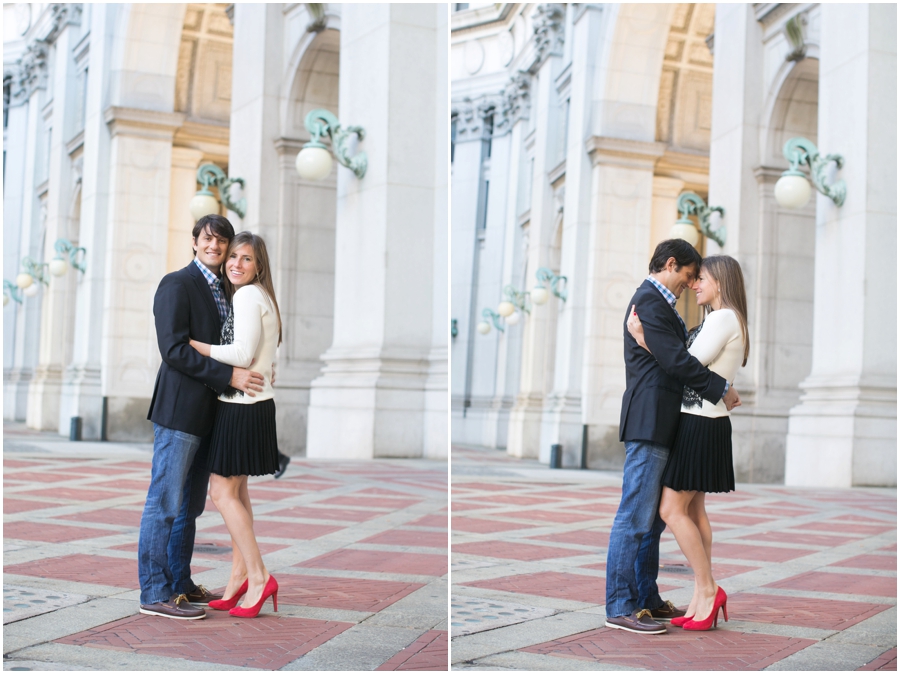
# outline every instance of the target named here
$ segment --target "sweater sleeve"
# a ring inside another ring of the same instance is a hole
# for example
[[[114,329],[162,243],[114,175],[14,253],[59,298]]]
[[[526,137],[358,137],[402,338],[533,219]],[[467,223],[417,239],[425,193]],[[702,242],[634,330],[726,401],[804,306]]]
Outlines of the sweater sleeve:
[[[689,350],[689,352],[705,366],[712,362],[727,344],[739,335],[740,326],[734,312],[729,309],[720,309],[709,314],[705,320],[703,327],[697,335]]]
[[[238,289],[233,298],[234,324],[234,340],[232,344],[224,345],[211,345],[210,350],[211,357],[218,361],[237,367],[249,368],[261,337],[262,319],[265,309],[261,291],[255,286],[251,285]]]

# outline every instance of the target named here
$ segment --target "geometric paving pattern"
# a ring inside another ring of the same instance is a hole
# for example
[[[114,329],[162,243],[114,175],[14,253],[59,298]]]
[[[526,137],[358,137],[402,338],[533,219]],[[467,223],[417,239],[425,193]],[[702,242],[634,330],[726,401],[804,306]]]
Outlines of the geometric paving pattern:
[[[136,653],[185,659],[217,664],[277,670],[351,627],[353,623],[304,619],[263,614],[253,620],[234,618],[224,611],[209,611],[205,619],[189,621],[168,620],[146,615],[137,615],[55,640],[61,644],[132,651]]]
[[[190,670],[192,661],[217,666],[281,669],[339,636],[346,649],[339,657],[349,669],[448,670],[446,587],[448,523],[446,463],[425,460],[317,461],[294,458],[284,478],[251,477],[249,487],[260,550],[270,572],[279,580],[279,614],[268,601],[258,619],[234,619],[226,612],[209,610],[204,621],[178,621],[138,614],[137,540],[150,472],[151,446],[126,446],[121,454],[111,442],[92,456],[76,458],[64,454],[91,451],[92,443],[69,443],[55,434],[37,433],[7,422],[4,436],[15,436],[16,456],[4,458],[4,571],[9,579],[4,595],[5,644],[9,644],[5,668],[42,669],[29,648],[50,638],[31,621],[50,619],[71,630],[54,642],[84,650],[88,663],[99,648],[172,659],[163,669]],[[224,588],[232,560],[231,539],[219,513],[208,499],[206,511],[197,520],[192,578],[210,589]],[[368,631],[350,629],[371,620],[396,648],[373,664]],[[126,595],[135,613],[97,626],[95,616],[108,612],[119,618]],[[47,662],[47,669],[79,669],[76,663]],[[29,442],[41,448],[32,453],[21,448]],[[318,668],[329,661],[312,652]]]
[[[451,662],[468,669],[491,668],[565,670],[573,658],[601,667],[661,670],[760,670],[791,656],[792,669],[821,669],[823,650],[807,649],[822,639],[850,634],[848,644],[866,644],[866,649],[848,651],[852,669],[896,669],[896,626],[885,625],[885,613],[897,605],[896,491],[884,489],[829,490],[738,484],[736,493],[707,495],[706,503],[713,532],[712,573],[728,594],[729,624],[720,619],[717,630],[700,633],[670,627],[664,636],[637,635],[604,627],[605,579],[609,534],[621,494],[621,473],[550,469],[534,460],[512,458],[502,451],[470,447],[451,448],[454,525],[451,530],[453,617]],[[663,598],[685,608],[693,589],[693,573],[668,528],[661,538],[658,584]],[[556,499],[528,508],[534,498]],[[883,647],[878,658],[872,655],[873,647]],[[529,528],[510,527],[517,520]]]
[[[667,634],[653,637],[606,628],[601,628],[584,633],[523,648],[524,652],[663,671],[698,669],[709,671],[741,671],[760,670],[814,643],[813,640],[778,636],[738,633],[721,630],[697,633],[671,628]]]

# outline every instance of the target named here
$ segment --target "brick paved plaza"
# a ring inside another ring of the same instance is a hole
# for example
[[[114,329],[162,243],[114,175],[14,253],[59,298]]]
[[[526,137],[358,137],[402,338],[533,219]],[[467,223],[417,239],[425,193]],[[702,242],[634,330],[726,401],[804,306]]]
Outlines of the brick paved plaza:
[[[610,529],[620,499],[621,472],[552,470],[533,461],[510,458],[503,451],[456,447],[452,451],[452,518],[451,657],[453,669],[585,670],[614,669],[681,670],[896,670],[897,622],[896,489],[821,490],[770,485],[738,485],[736,493],[708,496],[708,508],[714,532],[713,569],[716,579],[727,592],[730,621],[709,632],[689,632],[671,627],[665,636],[638,635],[605,628],[605,562]],[[690,601],[693,577],[670,531],[662,539],[659,583],[663,597],[683,607]]]
[[[178,621],[139,614],[137,563],[138,528],[150,474],[151,444],[70,442],[56,435],[29,431],[17,423],[4,427],[4,670],[447,670],[447,462],[417,460],[331,461],[294,459],[283,479],[250,478],[256,533],[268,568],[280,583],[278,613],[268,601],[260,618],[245,621],[211,609],[203,621]],[[198,524],[192,578],[210,589],[223,589],[231,567],[230,538],[210,500]]]

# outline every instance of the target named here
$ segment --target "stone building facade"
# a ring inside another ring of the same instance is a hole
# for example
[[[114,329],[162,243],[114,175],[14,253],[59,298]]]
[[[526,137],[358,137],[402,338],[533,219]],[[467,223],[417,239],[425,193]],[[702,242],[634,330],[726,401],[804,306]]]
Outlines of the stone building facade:
[[[740,260],[748,286],[751,358],[734,381],[744,403],[733,415],[736,478],[740,481],[836,486],[896,484],[896,80],[896,4],[457,4],[451,17],[452,215],[451,317],[459,328],[451,347],[451,437],[458,442],[505,448],[509,454],[548,461],[552,444],[561,444],[564,467],[620,468],[625,458],[617,427],[625,382],[621,332],[628,299],[647,273],[648,258],[658,242],[670,236],[679,194],[690,190],[723,210],[724,246],[701,236],[700,254],[726,253]],[[841,207],[820,193],[799,211],[782,208],[774,199],[774,184],[789,165],[781,151],[786,140],[800,136],[813,141],[823,153],[843,155],[843,169],[828,178],[846,180],[847,198]],[[484,336],[475,328],[504,297],[504,287],[530,292],[541,266],[565,278],[566,297],[531,306],[513,326],[499,319]],[[695,300],[687,292],[678,307],[689,326],[700,322]]]
[[[50,278],[37,295],[4,307],[4,419],[25,420],[29,427],[68,434],[71,417],[82,417],[84,439],[146,440],[153,434],[146,415],[159,361],[151,310],[159,278],[191,261],[189,204],[197,189],[196,170],[209,162],[244,180],[245,216],[228,211],[236,231],[251,230],[267,239],[284,326],[275,382],[280,444],[287,453],[330,457],[447,456],[448,123],[447,64],[449,8],[442,4],[42,4],[4,3],[4,277],[13,283],[23,256],[47,263],[60,237],[86,248],[86,270]],[[299,178],[294,159],[310,135],[303,123],[307,111],[327,108],[345,124],[364,127],[368,169],[362,180],[336,162],[330,176],[316,183]]]

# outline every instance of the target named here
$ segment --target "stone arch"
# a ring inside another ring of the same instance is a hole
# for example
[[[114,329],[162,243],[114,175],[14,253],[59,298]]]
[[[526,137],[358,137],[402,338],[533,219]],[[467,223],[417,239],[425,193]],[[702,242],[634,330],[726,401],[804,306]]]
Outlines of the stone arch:
[[[595,123],[596,135],[650,142],[655,140],[658,98],[663,60],[675,5],[662,4],[620,3],[611,6],[612,17],[607,29],[608,33],[603,43],[607,52],[600,59],[594,91],[599,118]]]
[[[308,134],[303,123],[305,115],[311,110],[317,108],[326,108],[339,117],[338,75],[339,65],[340,31],[330,26],[317,33],[306,33],[297,44],[287,70],[283,88],[287,93],[282,102],[281,126],[283,138],[307,138]]]
[[[785,62],[775,79],[764,110],[761,143],[761,164],[768,166],[781,166],[787,163],[782,151],[785,142],[791,137],[804,136],[816,144],[817,140],[819,60],[814,57],[808,57],[798,62]]]
[[[174,109],[175,87],[179,48],[187,4],[170,4],[142,3],[119,5],[120,12],[113,45],[111,62],[121,66],[112,73],[110,101],[111,105],[172,113]]]

